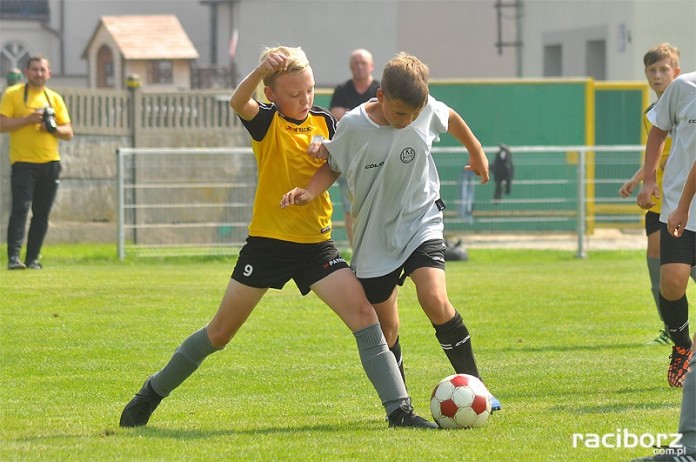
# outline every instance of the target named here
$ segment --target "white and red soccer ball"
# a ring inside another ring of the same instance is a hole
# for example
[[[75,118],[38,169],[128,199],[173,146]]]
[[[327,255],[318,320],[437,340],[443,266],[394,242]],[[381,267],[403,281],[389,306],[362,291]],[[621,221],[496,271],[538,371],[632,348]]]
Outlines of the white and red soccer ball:
[[[453,429],[479,427],[485,425],[491,413],[491,400],[492,396],[481,380],[473,376],[465,374],[453,374],[440,381],[434,389],[431,396],[430,407],[432,415],[436,423],[443,429]]]

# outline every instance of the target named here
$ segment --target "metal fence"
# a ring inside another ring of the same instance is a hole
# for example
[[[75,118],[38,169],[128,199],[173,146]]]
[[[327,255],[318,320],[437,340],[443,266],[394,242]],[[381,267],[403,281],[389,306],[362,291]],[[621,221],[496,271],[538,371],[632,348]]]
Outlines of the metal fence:
[[[585,257],[585,237],[599,227],[640,227],[644,215],[633,200],[619,198],[617,192],[620,186],[640,165],[643,146],[510,146],[515,172],[510,183],[505,183],[498,197],[495,176],[485,186],[463,169],[469,156],[463,148],[433,148],[433,154],[441,179],[441,194],[447,206],[445,210],[445,231],[450,235],[473,233],[535,233],[541,238],[552,233],[574,233],[577,237],[577,256]],[[122,148],[117,153],[118,181],[118,253],[121,260],[127,255],[200,254],[229,254],[237,252],[246,238],[256,186],[256,164],[250,148],[144,148],[140,149]],[[330,191],[334,204],[334,240],[340,245],[347,245],[338,189],[334,184]],[[493,164],[497,147],[486,147],[485,151]]]

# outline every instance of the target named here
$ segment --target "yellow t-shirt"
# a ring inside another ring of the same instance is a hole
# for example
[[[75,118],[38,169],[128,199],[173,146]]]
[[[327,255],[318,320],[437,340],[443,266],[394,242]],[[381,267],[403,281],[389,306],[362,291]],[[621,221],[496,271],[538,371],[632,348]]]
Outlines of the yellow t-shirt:
[[[281,196],[294,187],[306,187],[318,168],[323,165],[325,161],[312,158],[307,153],[307,147],[314,136],[321,136],[325,139],[330,139],[335,131],[335,123],[333,117],[326,111],[314,106],[305,120],[299,121],[288,119],[279,114],[275,105],[260,103],[260,111],[254,119],[242,122],[252,136],[252,148],[256,159],[258,171],[258,181],[249,230],[249,236],[272,238],[297,243],[316,243],[329,240],[331,236],[331,226],[332,204],[327,191],[307,205],[280,209]]]
[[[656,182],[660,191],[662,191],[662,185],[665,165],[669,155],[672,141],[670,135],[666,138],[663,151],[659,161],[656,173]],[[647,114],[654,105],[654,103],[643,113],[643,122],[646,133],[649,133],[652,125],[647,118]],[[661,210],[662,200],[661,196],[658,198],[653,198],[655,205],[648,210],[660,214]]]
[[[67,108],[61,96],[57,93],[47,88],[38,90],[23,84],[8,88],[0,101],[0,114],[10,118],[18,118],[27,116],[39,109],[51,106],[54,110],[57,124],[62,125],[70,122]],[[43,163],[60,160],[59,148],[59,139],[52,134],[40,130],[40,124],[25,126],[9,133],[10,137],[10,147],[9,151],[10,165],[16,162]]]

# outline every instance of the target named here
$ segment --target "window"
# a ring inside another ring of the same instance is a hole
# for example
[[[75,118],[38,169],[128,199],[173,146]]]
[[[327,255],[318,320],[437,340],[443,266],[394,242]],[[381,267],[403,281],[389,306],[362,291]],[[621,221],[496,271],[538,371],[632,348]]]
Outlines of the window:
[[[24,46],[17,42],[9,42],[4,44],[0,52],[0,74],[4,76],[8,72],[13,68],[18,68],[21,70],[25,70],[27,61],[30,57],[30,52]]]
[[[586,42],[586,74],[596,80],[606,80],[606,44],[605,40],[590,40]]]
[[[556,45],[548,45],[544,47],[543,59],[544,73],[544,77],[558,77],[562,76],[562,46],[558,44]]]
[[[5,20],[15,19],[20,20],[36,20],[45,21],[49,20],[49,13],[48,0],[2,0],[0,3],[0,16]]]
[[[173,83],[173,64],[171,60],[159,60],[149,62],[148,83],[157,84],[168,84]]]

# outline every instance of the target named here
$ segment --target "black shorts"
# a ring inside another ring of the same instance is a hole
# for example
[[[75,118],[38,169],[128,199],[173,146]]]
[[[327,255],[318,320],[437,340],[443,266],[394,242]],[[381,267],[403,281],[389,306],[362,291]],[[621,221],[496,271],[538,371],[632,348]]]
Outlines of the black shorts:
[[[445,269],[445,260],[444,255],[446,246],[443,239],[436,239],[427,241],[417,247],[404,263],[400,267],[388,274],[380,277],[359,279],[366,293],[368,300],[373,304],[384,302],[390,297],[396,285],[403,285],[406,278],[414,271],[419,268],[426,267]]]
[[[660,214],[652,211],[647,211],[645,214],[645,229],[646,237],[656,232],[660,231],[661,225],[660,219]]]
[[[282,289],[285,283],[293,278],[303,296],[309,293],[311,285],[324,278],[338,269],[348,268],[348,264],[340,255],[332,240],[314,244],[303,244],[267,238],[255,237],[250,236],[240,251],[239,257],[231,277],[237,282],[252,287]]]
[[[660,234],[660,260],[661,264],[676,263],[681,263],[696,266],[696,232],[685,230],[680,238],[676,238],[668,232],[666,223],[661,223]]]

